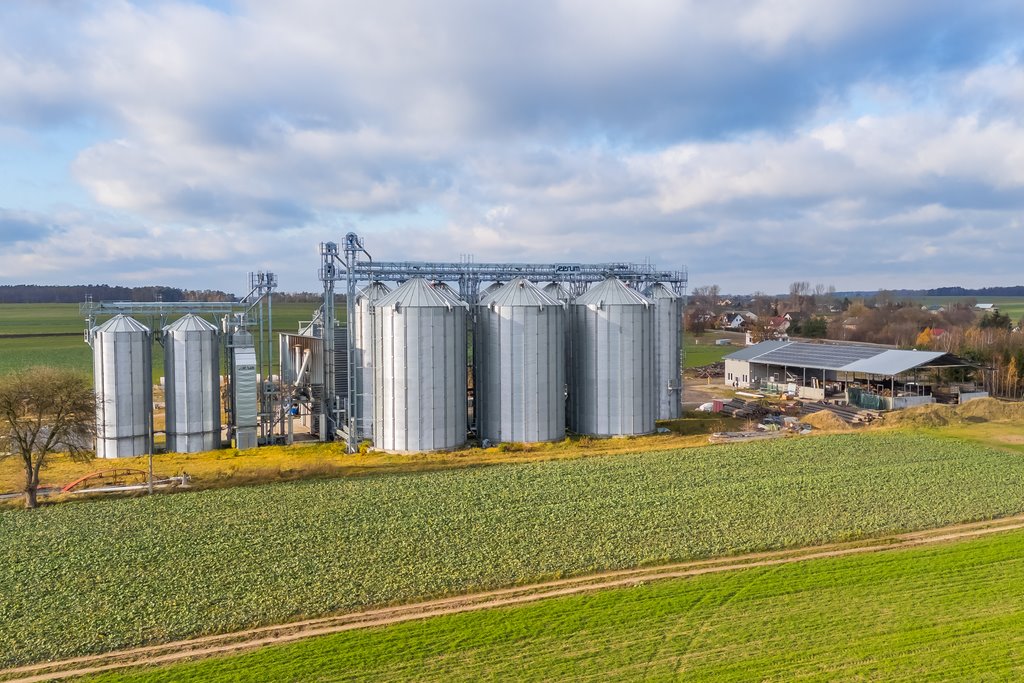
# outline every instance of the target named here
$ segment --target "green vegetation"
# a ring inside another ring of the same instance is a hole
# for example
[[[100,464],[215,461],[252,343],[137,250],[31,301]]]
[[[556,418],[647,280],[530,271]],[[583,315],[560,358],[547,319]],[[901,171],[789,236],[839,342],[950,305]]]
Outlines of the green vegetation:
[[[79,307],[75,304],[0,304],[0,335],[23,334],[42,334],[81,333],[84,327],[84,320],[79,314]]]
[[[735,446],[475,468],[453,471],[277,485],[54,506],[33,512],[0,511],[0,615],[0,665],[76,655],[302,617],[609,569],[849,539],[1024,511],[1024,462],[1015,453],[894,431],[761,442]]]
[[[699,337],[695,338],[687,334],[684,340],[685,344],[685,367],[689,368],[705,366],[721,361],[724,356],[737,351],[743,342],[734,340],[734,345],[726,346],[718,346],[714,344],[716,338],[714,329]]]
[[[161,681],[460,680],[729,680],[1016,680],[1024,676],[1024,532],[1015,532],[949,545],[722,573],[545,601],[526,606],[440,617],[381,628],[346,632],[228,658],[206,660],[167,668],[110,674],[94,679],[98,683],[156,683]]]
[[[92,360],[91,349],[85,344],[81,335],[70,336],[0,338],[0,374],[7,374],[30,366],[43,364],[54,367],[92,373]]]
[[[57,367],[91,372],[91,350],[83,341],[84,323],[77,304],[0,304],[0,375],[33,365],[42,364]],[[294,332],[299,321],[310,319],[317,304],[305,303],[276,303],[274,307],[274,332]],[[163,353],[160,344],[153,344],[154,380],[163,375]],[[159,324],[159,320],[149,320],[142,317],[139,321],[151,327]],[[337,314],[343,318],[345,313],[341,306]],[[10,335],[46,335],[42,336],[14,336]]]
[[[1024,298],[1008,296],[979,296],[974,298],[979,303],[994,303],[1001,313],[1008,315],[1015,323],[1024,317]],[[955,296],[937,296],[933,297],[923,297],[918,300],[922,305],[946,305],[961,301],[969,297]]]

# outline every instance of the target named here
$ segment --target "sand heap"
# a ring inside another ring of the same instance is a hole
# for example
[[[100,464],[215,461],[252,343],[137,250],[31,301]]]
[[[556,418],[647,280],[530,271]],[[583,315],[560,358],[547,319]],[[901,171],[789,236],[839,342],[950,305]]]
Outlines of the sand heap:
[[[881,426],[936,427],[948,425],[952,421],[958,421],[953,411],[954,406],[937,404],[929,404],[886,413],[881,420]]]
[[[1024,403],[1003,401],[992,398],[983,398],[969,401],[961,405],[955,406],[953,410],[955,416],[967,422],[1020,420],[1024,419]]]
[[[810,425],[816,429],[832,431],[848,431],[853,427],[829,410],[825,409],[801,418],[802,422]]]
[[[983,398],[969,401],[961,405],[947,405],[933,404],[905,409],[884,414],[882,426],[938,427],[950,424],[969,422],[992,422],[1024,420],[1024,403],[1002,401],[994,398]]]

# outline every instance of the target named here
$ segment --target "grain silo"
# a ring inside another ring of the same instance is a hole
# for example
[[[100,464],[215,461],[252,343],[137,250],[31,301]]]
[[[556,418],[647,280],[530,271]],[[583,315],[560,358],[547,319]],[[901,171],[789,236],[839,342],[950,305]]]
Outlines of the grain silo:
[[[477,302],[479,304],[485,303],[488,298],[502,288],[503,283],[499,282],[492,282],[478,295]]]
[[[152,414],[152,353],[150,329],[130,317],[118,315],[91,330],[97,415],[96,455],[101,458],[133,457],[148,454],[151,448]]]
[[[430,286],[456,300],[461,299],[459,293],[447,283],[442,281],[432,281]]]
[[[565,360],[565,381],[567,387],[572,385],[572,373],[573,369],[572,354],[572,344],[568,322],[566,322],[563,338],[563,356]],[[567,304],[572,300],[572,295],[567,286],[559,282],[552,282],[543,287],[543,292],[551,298]],[[565,419],[568,424],[570,401],[565,401],[566,414]]]
[[[219,331],[217,327],[193,314],[188,314],[163,329],[166,417],[166,437],[167,451],[188,453],[212,450],[221,447],[221,423]]]
[[[477,309],[478,322],[474,339],[478,373],[475,397],[480,438],[496,442],[511,441],[532,442],[562,439],[565,433],[565,312],[563,303],[546,295],[537,286],[522,278],[516,278],[491,294]]]
[[[370,439],[373,435],[374,377],[373,372],[373,307],[379,299],[392,291],[382,282],[372,282],[360,291],[356,299],[356,314],[355,318],[353,358],[355,376],[356,428],[359,439]]]
[[[543,292],[551,298],[560,301],[568,301],[572,298],[568,289],[562,284],[558,282],[551,282],[543,288]]]
[[[593,287],[575,299],[569,306],[573,367],[571,372],[569,426],[578,433],[606,436],[650,433],[655,430],[656,410],[654,376],[654,302],[614,277]]]
[[[654,283],[645,294],[655,302],[654,314],[655,318],[654,328],[655,360],[655,382],[658,403],[657,418],[661,420],[676,419],[681,416],[682,386],[682,359],[681,334],[683,310],[683,299],[664,283]]]
[[[422,278],[412,278],[376,302],[374,320],[374,444],[376,448],[394,452],[413,452],[454,448],[464,444],[467,436],[467,352],[466,303],[433,287]]]

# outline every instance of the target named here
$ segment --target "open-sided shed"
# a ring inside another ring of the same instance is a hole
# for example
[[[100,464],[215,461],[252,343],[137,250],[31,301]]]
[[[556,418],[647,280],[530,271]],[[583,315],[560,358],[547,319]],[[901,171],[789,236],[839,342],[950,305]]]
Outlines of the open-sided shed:
[[[748,347],[725,357],[725,382],[730,386],[793,393],[803,398],[820,400],[845,394],[845,400],[865,407],[893,409],[934,401],[935,388],[940,383],[941,369],[978,366],[952,354],[936,351],[903,350],[874,345],[769,341]]]

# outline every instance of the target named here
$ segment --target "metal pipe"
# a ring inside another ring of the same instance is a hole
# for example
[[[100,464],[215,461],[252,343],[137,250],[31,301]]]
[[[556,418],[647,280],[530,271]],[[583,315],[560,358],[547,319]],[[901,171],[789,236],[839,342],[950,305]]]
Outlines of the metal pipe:
[[[311,356],[310,350],[306,349],[303,354],[302,361],[296,376],[296,384],[298,385],[301,381],[308,367]]]

